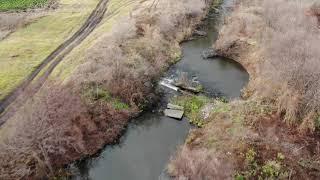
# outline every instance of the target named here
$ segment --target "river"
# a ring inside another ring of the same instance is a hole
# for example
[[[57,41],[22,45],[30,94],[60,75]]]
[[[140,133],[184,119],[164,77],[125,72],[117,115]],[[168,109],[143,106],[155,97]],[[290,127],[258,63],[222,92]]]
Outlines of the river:
[[[148,112],[143,113],[140,117],[135,119],[129,124],[128,129],[117,145],[107,146],[100,153],[95,156],[73,164],[70,168],[75,174],[74,179],[111,180],[158,180],[170,179],[166,174],[166,166],[170,158],[175,152],[178,146],[182,144],[186,138],[191,127],[186,119],[179,121],[163,116],[162,110],[168,99],[176,93],[169,90],[164,90],[158,107]],[[210,47],[216,39],[221,17],[227,12],[231,2],[230,0],[226,0],[219,9],[219,13],[211,13],[205,23],[202,30],[207,32],[208,36],[185,42],[181,44],[183,56],[181,60],[176,64],[172,66],[164,76],[168,78],[174,78],[181,72],[186,72],[191,76],[196,76],[204,87],[207,96],[214,97],[224,96],[230,99],[239,97],[241,89],[245,86],[248,81],[249,75],[239,64],[231,60],[223,58],[214,58],[206,60],[202,59],[201,53]]]

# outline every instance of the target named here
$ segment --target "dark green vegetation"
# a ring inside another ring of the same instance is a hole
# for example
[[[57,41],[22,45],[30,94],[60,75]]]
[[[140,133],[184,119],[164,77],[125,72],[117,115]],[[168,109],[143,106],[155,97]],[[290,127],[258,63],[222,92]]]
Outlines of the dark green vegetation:
[[[204,96],[179,96],[181,97],[176,97],[172,99],[172,101],[173,103],[184,107],[186,112],[185,112],[190,122],[191,123],[199,127],[201,127],[204,125],[204,121],[201,114],[201,110],[205,104],[210,102],[209,98],[208,98]]]
[[[0,0],[0,11],[20,10],[23,10],[31,8],[40,7],[44,5],[49,1],[47,0]]]
[[[260,161],[262,160],[258,159],[259,155],[258,152],[256,152],[254,148],[250,148],[244,155],[245,157],[245,161],[244,170],[236,174],[235,179],[238,180],[257,178],[260,179],[285,179],[289,178],[290,174],[290,172],[286,169],[284,164],[283,163],[285,156],[281,153],[277,153],[276,156],[271,159],[264,161]]]
[[[114,109],[116,110],[120,110],[129,109],[130,107],[129,105],[123,102],[118,98],[112,97],[112,95],[107,91],[101,87],[97,85],[96,86],[92,86],[86,89],[85,90],[84,96],[84,100],[88,101],[88,103],[93,104],[98,101],[100,101],[111,104]]]

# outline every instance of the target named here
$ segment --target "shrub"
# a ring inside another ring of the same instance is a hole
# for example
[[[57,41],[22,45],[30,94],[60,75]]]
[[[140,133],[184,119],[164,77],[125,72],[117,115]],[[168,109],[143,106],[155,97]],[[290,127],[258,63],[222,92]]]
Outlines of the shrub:
[[[304,1],[292,1],[280,0],[270,1],[266,0],[260,1],[251,1],[241,0],[238,6],[236,13],[226,20],[226,24],[222,29],[215,47],[221,54],[229,56],[238,60],[250,70],[251,80],[247,90],[254,91],[262,100],[277,104],[278,108],[278,113],[282,115],[284,120],[291,125],[311,124],[302,122],[306,121],[310,122],[309,118],[319,113],[320,105],[320,60],[319,62],[320,53],[319,49],[320,43],[319,30],[317,22],[317,16],[308,16],[307,11],[317,12],[317,5],[313,5],[314,1],[310,0]],[[248,49],[255,51],[248,57],[239,57],[242,55],[246,56]],[[301,129],[315,129],[309,127]]]
[[[7,139],[0,147],[0,155],[1,159],[0,163],[1,169],[0,175],[1,179],[18,179],[22,177],[26,178],[30,176],[41,177],[49,175],[53,175],[53,165],[60,162],[59,156],[64,155],[66,159],[73,158],[68,156],[67,151],[74,151],[76,152],[83,151],[83,146],[77,143],[77,132],[72,136],[67,134],[73,126],[73,122],[80,118],[86,118],[86,110],[79,98],[73,95],[68,89],[62,90],[52,87],[51,87],[47,94],[36,98],[21,110],[22,112],[15,117],[17,122],[15,125],[16,128]]]
[[[315,2],[312,6],[310,10],[311,14],[317,18],[318,20],[318,24],[320,27],[320,3],[319,2]]]

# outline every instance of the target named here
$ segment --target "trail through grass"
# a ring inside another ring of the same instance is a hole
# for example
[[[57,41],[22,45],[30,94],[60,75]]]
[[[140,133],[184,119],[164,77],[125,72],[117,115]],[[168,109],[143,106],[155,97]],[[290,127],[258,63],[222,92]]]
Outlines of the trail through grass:
[[[48,13],[45,17],[41,18],[27,26],[18,30],[5,39],[0,42],[0,99],[4,98],[9,93],[23,81],[46,57],[68,38],[78,30],[91,12],[96,6],[99,0],[61,0],[59,9]],[[1,3],[4,0],[0,0]]]
[[[86,61],[86,53],[88,53],[88,49],[94,45],[99,39],[103,35],[105,35],[111,31],[113,27],[122,17],[127,16],[132,9],[138,4],[140,3],[140,1],[132,0],[109,0],[108,10],[104,18],[96,29],[77,47],[69,54],[65,57],[63,61],[56,67],[52,74],[50,78],[57,80],[58,79],[64,81],[68,81],[68,78],[77,67]]]

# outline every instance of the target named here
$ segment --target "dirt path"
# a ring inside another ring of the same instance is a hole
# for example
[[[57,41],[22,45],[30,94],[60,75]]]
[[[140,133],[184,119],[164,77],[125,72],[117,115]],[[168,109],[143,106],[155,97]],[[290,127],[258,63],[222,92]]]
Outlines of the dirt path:
[[[0,102],[0,126],[14,113],[16,109],[22,105],[28,98],[33,96],[41,87],[54,69],[63,59],[70,52],[86,38],[97,26],[101,22],[108,7],[107,5],[109,0],[100,0],[97,6],[79,30],[70,38],[63,43],[44,60],[20,85],[1,101]],[[49,66],[43,74],[39,75],[42,70],[47,67],[48,64]],[[37,82],[32,82],[36,77],[38,77]],[[31,82],[33,84],[31,89],[30,85]],[[24,96],[25,92],[29,94]],[[110,13],[115,13],[114,11]]]

